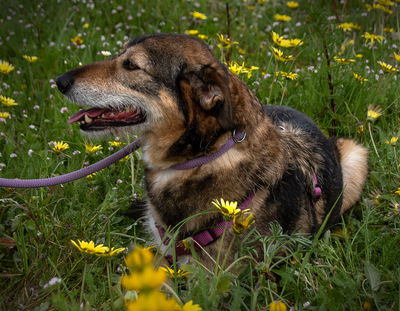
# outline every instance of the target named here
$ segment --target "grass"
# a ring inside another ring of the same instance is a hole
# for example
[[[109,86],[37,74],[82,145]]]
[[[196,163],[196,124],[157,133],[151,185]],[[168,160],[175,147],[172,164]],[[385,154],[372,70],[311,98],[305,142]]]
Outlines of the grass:
[[[9,112],[11,117],[0,119],[0,155],[1,178],[45,178],[70,172],[97,161],[121,148],[105,142],[92,142],[103,149],[92,153],[85,151],[85,141],[76,125],[65,122],[77,109],[58,92],[53,81],[60,74],[81,64],[104,59],[101,51],[117,52],[128,38],[145,33],[199,31],[221,61],[260,68],[239,75],[264,103],[291,106],[309,115],[326,134],[355,138],[370,150],[370,176],[361,200],[335,227],[313,240],[297,235],[287,236],[276,224],[271,224],[271,237],[260,237],[253,228],[237,256],[237,265],[224,268],[217,273],[195,266],[185,267],[191,272],[183,283],[174,281],[169,288],[182,303],[192,300],[204,310],[268,310],[271,301],[282,301],[287,307],[296,310],[400,310],[400,223],[399,219],[400,187],[399,147],[400,95],[398,72],[385,72],[377,62],[382,61],[398,69],[400,25],[398,1],[370,9],[361,1],[310,2],[301,0],[297,9],[288,8],[285,1],[117,1],[21,1],[1,1],[0,38],[0,59],[11,63],[16,68],[7,74],[0,73],[0,95],[16,100],[17,106],[1,106],[1,112]],[[136,152],[127,159],[91,176],[62,186],[34,189],[0,189],[0,308],[12,310],[100,310],[123,309],[124,293],[119,284],[124,268],[123,255],[104,258],[83,255],[71,245],[70,240],[93,241],[107,246],[132,248],[137,244],[145,245],[148,238],[142,229],[140,219],[135,221],[123,215],[133,199],[143,198],[141,153]],[[278,47],[272,40],[271,31],[304,41],[303,45],[290,48]],[[263,260],[253,260],[252,242],[259,238],[264,246]],[[270,46],[281,49],[285,55],[293,55],[294,61],[280,62],[271,54]],[[370,104],[381,107],[383,114],[374,119],[366,119]],[[217,32],[236,42],[230,48],[220,47]],[[55,141],[67,142],[70,148],[58,153],[52,150]],[[360,28],[346,31],[337,27],[344,22],[357,24]],[[297,73],[297,79],[283,79],[276,72]],[[293,18],[285,22],[275,21],[274,14],[284,14]],[[372,43],[363,36],[367,33],[385,37]],[[191,15],[195,11],[206,14],[207,20],[196,19]],[[133,136],[111,139],[123,143],[135,140]],[[37,62],[29,63],[22,55],[37,56]],[[334,57],[355,60],[345,64],[339,63]],[[369,80],[361,83],[354,77],[353,72]],[[83,41],[76,45],[71,40],[77,36]],[[56,284],[48,284],[53,277],[58,277]]]

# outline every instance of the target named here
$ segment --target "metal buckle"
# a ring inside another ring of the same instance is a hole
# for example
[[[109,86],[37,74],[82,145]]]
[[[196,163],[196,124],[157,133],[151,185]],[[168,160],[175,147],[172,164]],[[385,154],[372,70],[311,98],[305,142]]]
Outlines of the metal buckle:
[[[246,137],[246,131],[243,132],[243,134],[242,138],[238,139],[236,137],[236,129],[232,131],[232,136],[233,140],[237,143],[239,143],[243,142]]]

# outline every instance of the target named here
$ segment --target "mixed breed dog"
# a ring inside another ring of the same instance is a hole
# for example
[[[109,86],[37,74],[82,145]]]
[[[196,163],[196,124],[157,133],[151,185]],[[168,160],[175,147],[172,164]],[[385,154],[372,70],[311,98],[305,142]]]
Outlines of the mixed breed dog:
[[[166,249],[173,233],[177,245],[175,249],[178,263],[186,263],[191,257],[179,247],[179,241],[195,236],[194,245],[200,244],[205,251],[198,251],[198,257],[203,264],[209,263],[208,254],[216,259],[220,243],[225,251],[234,233],[227,229],[225,239],[218,239],[223,218],[222,214],[205,212],[212,207],[211,200],[220,198],[241,203],[253,212],[257,230],[262,235],[269,235],[269,222],[278,222],[286,232],[298,231],[312,234],[317,232],[327,216],[326,228],[335,224],[343,214],[359,200],[368,174],[367,150],[352,140],[340,138],[327,138],[309,117],[287,106],[264,106],[243,82],[216,59],[206,44],[196,38],[175,34],[157,34],[137,37],[127,42],[119,54],[106,60],[79,67],[59,76],[56,81],[59,89],[67,98],[83,108],[69,119],[69,123],[78,122],[83,133],[91,137],[114,136],[138,132],[142,134],[142,148],[145,167],[145,186],[147,195],[145,207],[147,228],[151,231],[155,243]],[[173,251],[171,246],[166,251],[167,258],[171,258]],[[175,233],[166,230],[180,227]]]

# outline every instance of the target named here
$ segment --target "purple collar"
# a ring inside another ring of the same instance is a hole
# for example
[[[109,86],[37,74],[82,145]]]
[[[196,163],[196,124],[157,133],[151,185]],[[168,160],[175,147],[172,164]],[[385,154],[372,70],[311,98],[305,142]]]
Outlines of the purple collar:
[[[217,151],[211,154],[190,160],[184,163],[179,163],[171,166],[170,168],[174,170],[185,170],[194,168],[203,165],[212,161],[216,159],[222,155],[235,145],[235,143],[240,143],[244,140],[246,136],[246,132],[242,132],[238,131],[236,134],[236,130],[233,130],[231,136],[225,144]]]

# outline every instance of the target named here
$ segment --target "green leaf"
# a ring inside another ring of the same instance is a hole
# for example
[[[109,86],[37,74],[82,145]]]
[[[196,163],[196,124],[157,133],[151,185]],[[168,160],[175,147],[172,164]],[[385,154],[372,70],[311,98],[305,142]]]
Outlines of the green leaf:
[[[365,275],[367,279],[370,284],[373,291],[377,291],[379,288],[379,286],[377,286],[380,282],[380,273],[379,271],[374,265],[367,261],[364,261],[364,269]]]

